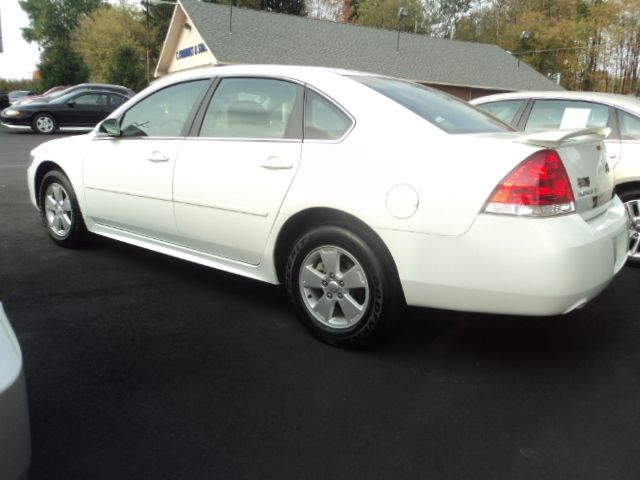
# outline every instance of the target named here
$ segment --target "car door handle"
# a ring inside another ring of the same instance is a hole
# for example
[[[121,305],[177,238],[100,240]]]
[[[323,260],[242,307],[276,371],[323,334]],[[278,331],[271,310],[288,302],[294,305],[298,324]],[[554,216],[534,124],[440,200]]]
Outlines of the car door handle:
[[[164,155],[160,152],[158,151],[154,151],[148,159],[149,161],[157,163],[161,162],[165,162],[169,160],[169,157]]]
[[[263,168],[271,170],[286,169],[290,169],[293,167],[293,163],[283,161],[280,157],[276,156],[270,156],[264,161],[259,165]]]

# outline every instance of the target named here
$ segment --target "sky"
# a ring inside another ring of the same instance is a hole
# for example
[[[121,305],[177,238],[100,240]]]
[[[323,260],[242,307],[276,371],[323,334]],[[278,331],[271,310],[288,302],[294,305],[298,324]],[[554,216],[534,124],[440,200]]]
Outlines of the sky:
[[[20,7],[17,0],[0,0],[0,18],[2,34],[2,41],[3,51],[0,55],[0,78],[7,79],[31,79],[34,71],[39,60],[39,50],[37,44],[33,43],[30,44],[23,40],[21,33],[21,28],[28,26],[29,22],[26,14]]]

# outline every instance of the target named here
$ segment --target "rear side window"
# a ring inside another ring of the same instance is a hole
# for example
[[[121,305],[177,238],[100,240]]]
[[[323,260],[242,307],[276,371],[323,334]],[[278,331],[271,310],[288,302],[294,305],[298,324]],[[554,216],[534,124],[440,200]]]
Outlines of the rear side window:
[[[291,82],[276,79],[262,78],[227,78],[222,80],[216,89],[206,112],[199,136],[204,137],[257,139],[283,139],[292,137],[289,127],[297,97],[302,88]]]
[[[516,115],[524,104],[525,100],[507,100],[503,101],[493,102],[478,105],[478,107],[503,121],[512,125],[515,125]]]
[[[210,83],[209,78],[195,81],[176,84],[155,92],[130,108],[125,114],[122,120],[121,129],[123,136],[177,137],[181,135],[188,117],[205,87]]]
[[[552,100],[536,100],[529,116],[525,129],[528,132],[535,132],[548,130],[584,128],[589,127],[603,127],[608,124],[609,116],[609,110],[608,106],[582,101]]]
[[[351,76],[351,78],[369,87],[408,109],[442,130],[451,134],[502,132],[512,130],[509,126],[465,102],[445,93],[418,84],[391,78],[371,76]]]
[[[316,140],[336,140],[342,137],[351,127],[353,123],[351,119],[335,105],[327,99],[313,91],[307,90],[305,96],[304,125],[304,138]]]
[[[620,134],[622,140],[640,140],[640,118],[618,110],[618,115]]]

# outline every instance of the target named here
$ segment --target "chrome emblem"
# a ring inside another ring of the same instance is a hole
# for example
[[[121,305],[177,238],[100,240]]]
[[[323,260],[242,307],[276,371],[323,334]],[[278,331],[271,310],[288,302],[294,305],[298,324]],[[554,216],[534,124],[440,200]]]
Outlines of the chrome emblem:
[[[590,185],[590,179],[587,175],[587,177],[581,177],[577,179],[578,185],[581,188],[589,187]]]

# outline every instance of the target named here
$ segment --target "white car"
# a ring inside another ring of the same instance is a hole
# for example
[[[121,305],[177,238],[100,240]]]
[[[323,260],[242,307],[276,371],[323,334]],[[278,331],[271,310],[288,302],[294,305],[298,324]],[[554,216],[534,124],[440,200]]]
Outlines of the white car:
[[[17,340],[7,318],[1,303],[0,304],[0,478],[4,480],[27,480],[31,454],[31,441],[27,399],[21,351]]]
[[[630,218],[629,243],[629,263],[640,266],[640,100],[626,95],[592,92],[520,92],[492,95],[473,99],[471,103],[494,115],[518,129],[530,133],[547,130],[587,127],[610,127],[610,133],[604,141],[607,152],[607,160],[614,173],[615,191],[625,204]]]
[[[596,129],[523,136],[490,116],[448,95],[406,81],[362,73],[310,67],[264,66],[227,66],[184,72],[161,79],[118,109],[90,134],[48,142],[34,149],[27,177],[31,199],[40,212],[50,238],[60,246],[73,247],[84,241],[87,231],[219,269],[275,284],[283,283],[303,323],[329,344],[363,344],[393,325],[403,305],[522,315],[556,315],[577,309],[601,292],[625,262],[627,246],[627,215],[621,202],[613,193],[613,178],[602,152],[603,131]]]

